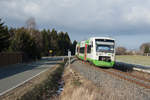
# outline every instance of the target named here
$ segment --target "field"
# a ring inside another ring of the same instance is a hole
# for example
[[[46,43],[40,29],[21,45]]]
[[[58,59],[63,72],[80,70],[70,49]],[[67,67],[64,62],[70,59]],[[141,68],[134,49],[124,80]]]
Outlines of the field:
[[[150,56],[146,56],[134,55],[122,55],[120,56],[116,56],[116,61],[128,63],[133,64],[141,65],[146,66],[150,66]]]

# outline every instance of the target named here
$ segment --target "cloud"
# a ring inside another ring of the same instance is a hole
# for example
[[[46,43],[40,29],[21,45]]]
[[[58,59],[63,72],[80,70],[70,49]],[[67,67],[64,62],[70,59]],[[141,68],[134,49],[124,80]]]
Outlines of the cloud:
[[[53,20],[54,22],[66,25],[67,26],[73,27],[77,24],[81,26],[82,27],[90,27],[94,25],[95,24],[99,26],[107,26],[111,28],[117,26],[113,24],[115,24],[119,25],[128,24],[136,24],[142,22],[149,24],[150,24],[150,15],[149,13],[150,7],[147,5],[150,4],[148,0],[143,2],[144,1],[138,0],[127,0],[125,1],[123,0],[95,0],[48,0],[20,0],[5,0],[1,1],[1,8],[6,8],[1,10],[2,15],[4,15],[14,16],[14,18],[21,18],[26,19],[26,17],[32,16],[36,17],[40,22],[46,21],[45,22]]]
[[[9,26],[13,25],[14,27],[23,26],[26,20],[31,17],[34,17],[36,20],[39,28],[50,28],[54,27],[60,30],[68,31],[71,35],[72,36],[74,36],[74,34],[83,34],[82,37],[88,34],[103,35],[110,33],[108,34],[119,36],[117,35],[132,34],[148,34],[150,30],[150,12],[149,14],[150,8],[150,1],[148,0],[143,0],[145,1],[139,0],[0,0],[0,17],[4,18]]]

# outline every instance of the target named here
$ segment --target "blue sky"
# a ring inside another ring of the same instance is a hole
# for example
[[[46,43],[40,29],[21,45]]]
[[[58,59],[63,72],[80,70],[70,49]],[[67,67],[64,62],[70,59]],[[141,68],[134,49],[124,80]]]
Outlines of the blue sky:
[[[138,49],[141,44],[145,42],[150,42],[150,0],[95,0],[0,0],[0,18],[2,18],[5,23],[11,27],[16,27],[25,26],[25,21],[31,17],[34,17],[36,21],[38,30],[39,29],[48,28],[52,29],[53,28],[60,31],[64,31],[68,32],[71,39],[72,40],[76,40],[80,41],[88,38],[92,36],[110,36],[116,39],[117,42],[116,42],[118,46],[124,46],[129,49]]]

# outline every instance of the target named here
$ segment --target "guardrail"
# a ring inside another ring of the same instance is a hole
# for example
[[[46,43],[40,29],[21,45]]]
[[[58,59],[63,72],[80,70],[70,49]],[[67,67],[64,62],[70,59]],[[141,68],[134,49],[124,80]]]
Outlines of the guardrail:
[[[144,72],[149,73],[150,73],[150,66],[146,66],[134,64],[131,64],[123,62],[116,62],[115,65],[116,68],[119,69],[123,69],[125,71],[130,71],[135,70]]]

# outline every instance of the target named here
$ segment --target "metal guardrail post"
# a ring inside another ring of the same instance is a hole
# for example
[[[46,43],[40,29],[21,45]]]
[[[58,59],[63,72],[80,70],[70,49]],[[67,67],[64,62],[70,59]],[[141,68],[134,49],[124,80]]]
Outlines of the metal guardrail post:
[[[71,51],[68,50],[68,54],[69,62],[69,66],[70,68],[70,63]]]

